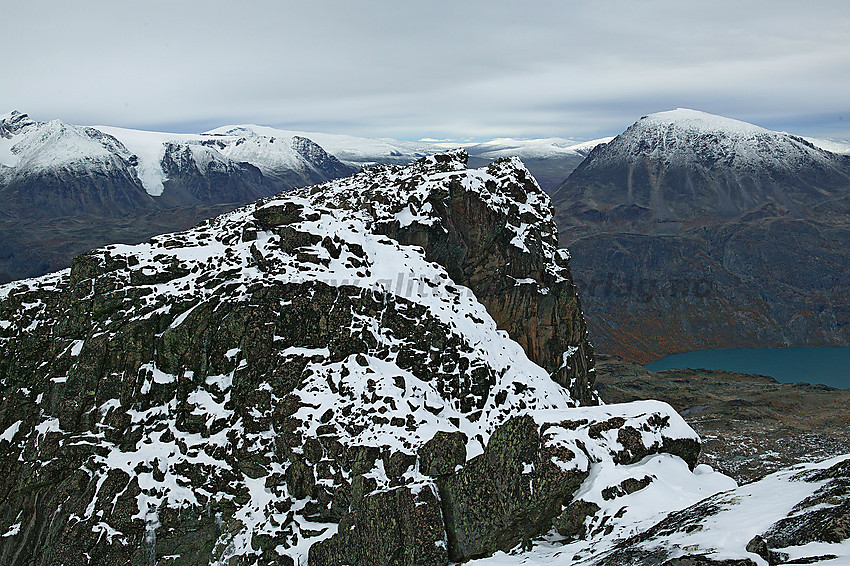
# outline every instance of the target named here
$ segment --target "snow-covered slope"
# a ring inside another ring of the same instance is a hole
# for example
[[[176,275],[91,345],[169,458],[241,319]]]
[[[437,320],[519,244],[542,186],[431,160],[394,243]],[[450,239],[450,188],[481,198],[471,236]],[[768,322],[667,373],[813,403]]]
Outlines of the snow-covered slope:
[[[499,138],[486,142],[470,145],[465,145],[464,149],[472,156],[495,160],[504,157],[518,157],[523,160],[530,159],[553,159],[578,156],[585,157],[592,149],[598,145],[610,142],[614,138],[608,137],[583,142],[562,138],[525,139]]]
[[[96,126],[96,129],[118,139],[133,155],[137,156],[138,162],[136,173],[145,190],[152,196],[160,196],[164,189],[163,183],[167,178],[162,167],[162,161],[165,155],[166,144],[170,142],[188,144],[194,140],[195,136],[184,134],[175,134],[102,126]]]
[[[162,165],[167,144],[191,147],[193,155],[198,156],[197,167],[202,171],[206,171],[212,161],[221,164],[234,163],[248,163],[258,168],[266,177],[279,182],[282,188],[314,184],[352,173],[353,169],[345,166],[309,139],[296,136],[259,134],[247,129],[233,129],[230,135],[176,134],[149,132],[112,127],[98,126],[99,130],[106,132],[120,140],[139,157],[139,175],[150,194],[158,196],[163,192],[163,181],[167,178]]]
[[[61,170],[87,172],[92,171],[104,172],[113,169],[128,169],[133,154],[116,139],[93,128],[66,124],[58,120],[41,123],[32,120],[26,115],[15,111],[0,117],[0,134],[3,140],[0,150],[0,181],[5,181],[26,173],[43,173],[47,171]]]
[[[831,155],[801,138],[783,133],[771,131],[749,123],[689,109],[677,109],[649,115],[642,118],[607,145],[603,156],[597,158],[600,164],[610,160],[657,159],[671,165],[700,164],[721,165],[739,170],[760,170],[766,167],[778,170],[792,171],[813,161],[825,164],[831,162]]]
[[[531,552],[518,555],[503,554],[471,563],[482,566],[536,566],[568,564],[579,566],[660,566],[670,564],[709,566],[765,566],[779,564],[817,564],[840,566],[850,563],[850,541],[847,537],[848,498],[847,489],[850,484],[850,458],[844,456],[822,462],[798,465],[771,475],[757,482],[725,490],[718,484],[721,492],[666,517],[652,516],[652,511],[663,501],[681,497],[685,494],[673,486],[657,484],[630,494],[608,499],[596,495],[595,501],[608,510],[587,519],[586,528],[599,536],[562,545],[554,537],[536,544]],[[656,457],[641,465],[649,475],[663,459]],[[626,513],[609,521],[601,521],[619,509],[629,509]]]
[[[804,137],[805,140],[820,148],[836,154],[846,155],[850,155],[850,141],[818,138]]]
[[[266,564],[446,564],[517,548],[539,536],[571,531],[579,516],[613,524],[619,533],[734,485],[728,478],[697,467],[698,438],[677,413],[659,401],[593,407],[592,360],[564,249],[559,251],[549,201],[518,160],[501,160],[482,170],[467,170],[463,153],[427,157],[404,168],[383,166],[319,186],[296,190],[238,209],[185,232],[160,236],[145,244],[109,246],[78,258],[70,270],[0,287],[0,446],[6,466],[0,482],[0,560],[13,566],[44,555],[72,564],[94,555],[101,563]],[[583,498],[600,511],[578,516],[571,502]],[[645,503],[614,510],[622,491]],[[464,258],[457,239],[474,252]]]
[[[283,130],[266,126],[248,124],[224,126],[211,130],[207,134],[243,137],[261,136],[267,138],[291,139],[295,137],[303,137],[314,141],[326,151],[348,165],[357,168],[380,164],[406,164],[425,156],[437,153],[440,149],[430,144],[389,139],[367,138],[337,134]]]
[[[555,205],[562,208],[579,204],[614,214],[612,221],[675,223],[707,217],[732,218],[770,203],[797,216],[813,206],[824,205],[831,209],[845,210],[845,189],[850,183],[850,158],[819,148],[802,138],[769,130],[744,122],[693,110],[679,109],[643,117],[607,144],[597,146],[554,194]]]
[[[191,165],[192,170],[205,177],[218,172],[237,172],[241,163],[248,163],[259,169],[278,190],[317,183],[349,174],[354,170],[344,165],[311,140],[296,136],[264,136],[242,131],[240,135],[216,136],[151,132],[104,126],[88,127],[69,125],[56,120],[49,122],[37,122],[18,112],[11,112],[0,117],[0,182],[7,184],[26,182],[28,178],[62,174],[85,178],[94,175],[105,175],[115,178],[118,171],[129,183],[140,185],[150,196],[159,197],[166,191],[167,180],[179,185],[181,181],[165,171],[166,150],[181,151],[187,147],[190,155],[197,158]],[[272,189],[259,190],[269,195]]]
[[[138,159],[117,139],[94,128],[66,124],[56,120],[48,122],[36,122],[20,112],[12,112],[0,117],[0,205],[8,218],[51,217],[84,213],[92,213],[111,217],[150,212],[155,206],[136,175]]]

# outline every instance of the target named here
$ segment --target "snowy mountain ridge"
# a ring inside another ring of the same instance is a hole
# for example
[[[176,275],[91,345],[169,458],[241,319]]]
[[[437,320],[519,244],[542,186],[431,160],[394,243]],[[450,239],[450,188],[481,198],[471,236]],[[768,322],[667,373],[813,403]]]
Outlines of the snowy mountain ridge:
[[[339,134],[333,134],[287,130],[250,124],[222,126],[206,132],[205,135],[217,135],[244,137],[287,138],[302,137],[312,140],[344,163],[357,168],[383,163],[405,164],[425,156],[435,154],[440,150],[430,144],[379,138],[368,138]]]
[[[521,159],[538,158],[551,158],[571,156],[586,156],[595,146],[610,142],[614,137],[606,137],[582,142],[565,138],[516,139],[512,138],[498,138],[485,142],[473,144],[463,144],[463,148],[472,156],[494,159],[506,157],[517,157]]]
[[[164,183],[169,178],[163,166],[167,148],[177,151],[187,148],[196,161],[194,165],[203,176],[210,170],[226,171],[238,163],[251,163],[269,177],[294,182],[294,186],[311,184],[351,173],[352,169],[347,168],[312,141],[297,137],[235,136],[214,136],[152,132],[105,126],[87,127],[65,124],[61,121],[37,122],[18,112],[10,112],[2,117],[3,139],[0,143],[0,175],[10,183],[13,178],[63,169],[86,175],[92,167],[108,170],[112,168],[125,168],[150,196],[160,197],[165,189]]]
[[[596,146],[553,195],[557,207],[576,210],[586,206],[617,217],[617,222],[640,223],[645,229],[678,230],[679,222],[705,218],[734,218],[770,203],[797,216],[816,204],[843,210],[845,189],[850,182],[850,158],[820,148],[800,137],[768,130],[748,123],[687,109],[678,109],[644,116],[608,143]]]
[[[66,124],[58,120],[42,123],[37,123],[24,114],[12,112],[3,116],[0,122],[0,131],[3,137],[3,144],[0,173],[0,179],[5,179],[21,171],[39,172],[64,168],[79,168],[92,167],[102,169],[126,166],[133,156],[118,140],[94,128]]]
[[[803,163],[816,161],[827,165],[832,159],[833,154],[816,146],[802,138],[784,133],[774,132],[749,123],[689,109],[678,109],[645,116],[607,144],[606,156],[599,164],[621,159],[634,160],[649,157],[677,167],[696,162],[708,166],[721,165],[741,170],[756,170],[768,167],[777,171],[793,171]]]

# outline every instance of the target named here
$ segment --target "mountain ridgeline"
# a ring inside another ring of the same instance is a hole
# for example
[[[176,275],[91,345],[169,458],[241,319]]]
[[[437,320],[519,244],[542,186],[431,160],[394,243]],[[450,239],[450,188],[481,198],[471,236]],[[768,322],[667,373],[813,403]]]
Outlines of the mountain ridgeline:
[[[673,352],[710,348],[850,344],[850,251],[850,156],[834,154],[796,136],[769,131],[753,125],[695,111],[679,110],[645,116],[610,142],[596,147],[553,194],[562,244],[571,247],[574,272],[594,340],[600,350],[642,363]]]
[[[0,277],[0,281],[36,275],[67,266],[72,257],[93,247],[115,242],[137,242],[156,234],[189,227],[209,216],[284,190],[315,184],[350,174],[356,170],[340,162],[310,140],[302,137],[280,138],[244,134],[240,136],[160,134],[119,129],[76,126],[57,121],[37,122],[20,112],[11,112],[0,119]]]
[[[291,131],[253,125],[224,126],[203,134],[158,133],[103,126],[75,126],[58,121],[38,122],[15,110],[0,117],[0,282],[34,276],[66,267],[74,256],[107,243],[136,243],[154,235],[187,228],[241,204],[293,188],[307,186],[348,175],[364,167],[380,164],[406,164],[441,150],[432,143],[362,138],[343,135]],[[596,142],[578,144],[566,139],[553,138],[542,140],[499,139],[469,147],[471,165],[482,166],[502,157],[520,156],[546,191],[555,187],[583,158]]]

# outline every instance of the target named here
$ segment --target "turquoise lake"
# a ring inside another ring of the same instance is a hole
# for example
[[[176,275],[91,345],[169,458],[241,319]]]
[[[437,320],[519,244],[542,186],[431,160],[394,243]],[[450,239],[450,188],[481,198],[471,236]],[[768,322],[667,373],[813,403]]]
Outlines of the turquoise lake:
[[[790,348],[740,349],[722,349],[695,351],[671,355],[645,365],[651,371],[684,368],[702,368],[768,375],[783,383],[805,382],[823,384],[842,389],[850,389],[850,347],[796,347]]]

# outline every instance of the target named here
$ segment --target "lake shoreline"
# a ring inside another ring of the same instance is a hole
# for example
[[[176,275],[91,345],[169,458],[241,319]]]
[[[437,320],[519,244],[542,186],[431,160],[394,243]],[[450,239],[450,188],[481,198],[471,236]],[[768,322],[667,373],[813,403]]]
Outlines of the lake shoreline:
[[[645,364],[646,369],[653,372],[675,369],[700,369],[762,375],[769,376],[783,384],[802,383],[822,385],[841,390],[850,390],[850,347],[790,347],[780,348],[707,349],[675,354]]]

